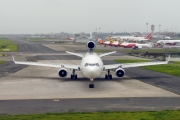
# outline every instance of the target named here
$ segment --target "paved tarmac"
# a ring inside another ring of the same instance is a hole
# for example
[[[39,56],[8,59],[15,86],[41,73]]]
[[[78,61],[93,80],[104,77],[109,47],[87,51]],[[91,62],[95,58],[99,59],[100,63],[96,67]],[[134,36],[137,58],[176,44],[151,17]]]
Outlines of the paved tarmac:
[[[0,78],[3,77],[9,76],[10,75],[14,73],[27,67],[26,65],[18,65],[13,63],[15,62],[10,61],[12,62],[8,61],[6,62],[5,63],[0,65]]]
[[[18,47],[18,51],[21,52],[28,52],[43,53],[57,53],[57,51],[51,49],[40,44],[19,44]]]
[[[97,98],[69,99],[51,99],[43,100],[45,99],[39,100],[1,100],[0,103],[0,114],[12,114],[10,115],[17,114],[26,114],[43,113],[47,113],[76,112],[90,112],[111,111],[152,111],[157,110],[155,111],[164,110],[175,110],[180,109],[180,98],[178,97],[173,97],[169,98],[165,97],[124,97],[120,98]]]
[[[168,75],[166,74],[153,71],[144,69],[142,68],[138,68],[139,67],[135,68],[131,68],[125,69],[126,71],[126,75],[132,78],[137,79],[141,81],[152,85],[166,90],[174,93],[180,95],[180,79],[179,77],[171,76],[173,75]]]
[[[95,80],[95,89],[88,89],[89,80],[83,77],[80,72],[78,73],[79,79],[77,80],[72,80],[68,78],[60,78],[57,74],[58,70],[53,68],[40,67],[28,66],[25,67],[20,65],[16,68],[6,67],[3,64],[0,71],[4,71],[6,69],[7,73],[11,68],[13,72],[9,72],[5,77],[0,77],[0,114],[23,114],[36,113],[59,112],[68,112],[101,111],[127,111],[159,110],[163,110],[180,109],[180,95],[179,90],[180,82],[178,77],[176,77],[139,68],[126,69],[126,76],[123,78],[116,78],[112,72],[114,79],[112,80],[104,80],[104,74],[99,78]],[[54,45],[50,45],[32,44],[28,42],[24,42],[20,40],[16,40],[18,44],[22,44],[22,48],[20,48],[20,52],[22,56],[28,56],[22,59],[33,61],[46,62],[61,62],[66,63],[79,64],[79,58],[64,54],[65,55],[50,55],[53,54],[60,53],[64,50],[75,51],[84,51],[86,47],[82,48],[77,46],[61,46],[55,45],[56,47],[50,48]],[[111,56],[103,59],[105,64],[109,64],[116,63],[111,59],[118,58],[119,53],[117,56]],[[117,48],[110,47],[105,49],[112,49],[112,51]],[[13,66],[11,61],[9,66]],[[125,58],[132,58],[126,56]],[[34,54],[37,53],[37,56]],[[19,56],[16,58],[19,59]],[[70,59],[70,61],[66,61]]]

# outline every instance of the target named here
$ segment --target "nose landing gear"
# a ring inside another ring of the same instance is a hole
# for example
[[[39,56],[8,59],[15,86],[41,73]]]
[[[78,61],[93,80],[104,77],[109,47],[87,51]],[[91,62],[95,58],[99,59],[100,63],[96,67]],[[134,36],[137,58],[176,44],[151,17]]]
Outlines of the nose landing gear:
[[[94,88],[93,79],[90,79],[91,83],[90,85],[89,83],[89,88]]]
[[[109,73],[105,75],[105,79],[112,79],[112,74],[111,76],[110,70],[106,71]]]
[[[77,74],[75,74],[75,69],[72,70],[71,79],[77,79]]]

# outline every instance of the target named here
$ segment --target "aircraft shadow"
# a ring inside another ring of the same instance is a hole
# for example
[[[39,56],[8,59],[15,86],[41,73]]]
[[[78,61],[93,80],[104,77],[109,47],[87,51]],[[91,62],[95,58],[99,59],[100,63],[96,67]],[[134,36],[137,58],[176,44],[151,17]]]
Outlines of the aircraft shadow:
[[[20,78],[36,79],[40,79],[51,80],[56,80],[64,82],[69,81],[89,81],[89,79],[87,78],[83,78],[73,79],[66,77],[67,78],[53,77],[49,77],[35,76],[30,76],[32,77],[26,76],[22,76],[18,78]],[[109,79],[101,78],[97,78],[93,80],[98,81],[119,81],[130,80],[135,79],[140,80],[144,79],[142,80],[151,80],[159,78],[164,78],[162,76],[156,77],[158,76],[154,77],[130,77],[116,78]]]

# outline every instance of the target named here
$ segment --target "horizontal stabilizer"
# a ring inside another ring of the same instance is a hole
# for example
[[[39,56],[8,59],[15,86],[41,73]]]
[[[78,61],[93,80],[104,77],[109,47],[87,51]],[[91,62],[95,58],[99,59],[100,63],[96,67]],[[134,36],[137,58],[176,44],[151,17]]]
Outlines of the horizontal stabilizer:
[[[84,55],[83,54],[75,53],[67,51],[65,52],[79,57],[83,57]]]
[[[101,57],[106,56],[117,52],[115,51],[111,52],[105,53],[99,55],[99,57]]]

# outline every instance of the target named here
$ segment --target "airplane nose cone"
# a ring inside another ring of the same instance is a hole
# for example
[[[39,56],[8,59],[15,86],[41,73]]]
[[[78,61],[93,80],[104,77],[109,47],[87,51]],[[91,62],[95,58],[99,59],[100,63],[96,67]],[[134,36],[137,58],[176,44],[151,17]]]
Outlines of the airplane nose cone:
[[[99,77],[101,73],[100,69],[96,68],[88,68],[88,73],[87,71],[86,77],[91,79],[92,77],[92,79],[95,78]]]

